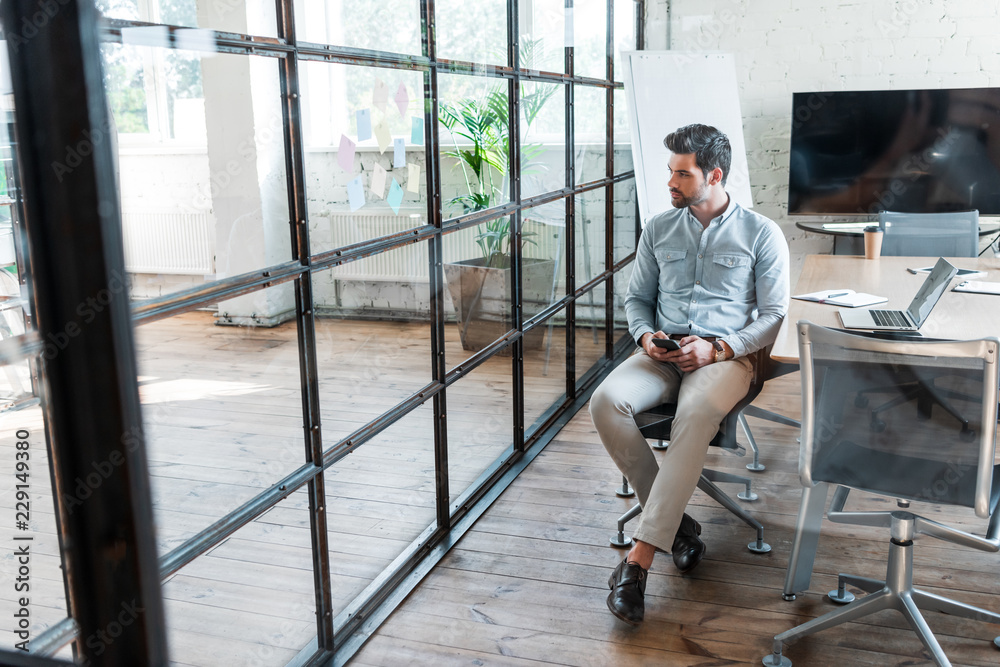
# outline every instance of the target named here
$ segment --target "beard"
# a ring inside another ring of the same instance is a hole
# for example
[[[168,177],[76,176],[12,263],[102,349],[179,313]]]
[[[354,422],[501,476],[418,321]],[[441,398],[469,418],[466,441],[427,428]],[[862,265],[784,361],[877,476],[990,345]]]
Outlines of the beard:
[[[671,198],[672,205],[676,208],[685,208],[700,204],[707,200],[709,187],[707,183],[703,183],[691,196],[684,196],[679,190],[671,189],[670,192],[681,195],[678,199]]]

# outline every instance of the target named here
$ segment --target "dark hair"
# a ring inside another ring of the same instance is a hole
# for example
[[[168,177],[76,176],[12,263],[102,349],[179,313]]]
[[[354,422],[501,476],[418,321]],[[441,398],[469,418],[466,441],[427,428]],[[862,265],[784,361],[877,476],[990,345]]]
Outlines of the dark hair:
[[[731,167],[731,147],[727,136],[715,127],[702,124],[692,124],[680,128],[667,135],[664,140],[664,144],[672,153],[679,154],[695,153],[697,166],[701,169],[707,180],[708,173],[719,167],[723,173],[721,184],[725,185]]]

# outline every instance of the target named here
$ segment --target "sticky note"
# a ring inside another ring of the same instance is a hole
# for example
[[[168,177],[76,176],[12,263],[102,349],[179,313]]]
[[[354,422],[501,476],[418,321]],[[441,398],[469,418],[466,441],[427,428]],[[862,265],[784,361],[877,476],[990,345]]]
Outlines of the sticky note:
[[[394,99],[401,116],[404,116],[409,102],[408,93],[404,84],[400,83]]]
[[[355,142],[351,141],[347,136],[342,134],[338,152],[338,164],[343,170],[349,172],[353,170],[353,166],[356,146]]]
[[[353,212],[359,209],[365,204],[364,191],[362,182],[362,178],[360,175],[351,180],[347,185],[350,210]]]
[[[377,78],[376,80],[373,92],[373,105],[384,113],[388,102],[388,87],[385,82]]]
[[[357,128],[358,142],[370,139],[372,135],[371,116],[370,108],[356,111]]]
[[[424,117],[412,117],[411,143],[417,145],[423,145],[424,141]]]
[[[394,151],[393,168],[401,168],[406,166],[405,147],[405,140],[401,138],[397,138],[393,140]]]
[[[419,165],[411,163],[407,165],[408,174],[407,179],[407,191],[413,193],[419,193],[419,189],[420,169]]]
[[[386,200],[392,209],[394,214],[398,215],[400,206],[403,198],[403,190],[402,188],[395,178],[393,177],[388,196]]]
[[[374,132],[379,148],[380,154],[384,154],[385,151],[390,144],[392,139],[388,124],[384,118],[374,127]]]
[[[387,172],[380,164],[376,163],[372,171],[370,188],[373,194],[380,198],[384,198],[385,187]]]

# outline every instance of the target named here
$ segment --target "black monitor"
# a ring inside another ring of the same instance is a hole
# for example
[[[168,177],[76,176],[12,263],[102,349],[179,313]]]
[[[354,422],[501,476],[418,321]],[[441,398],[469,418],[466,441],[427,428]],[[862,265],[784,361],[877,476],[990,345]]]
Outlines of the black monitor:
[[[981,215],[1000,215],[1000,88],[794,93],[790,152],[788,214],[817,215],[875,215],[881,210],[924,213],[978,209]]]

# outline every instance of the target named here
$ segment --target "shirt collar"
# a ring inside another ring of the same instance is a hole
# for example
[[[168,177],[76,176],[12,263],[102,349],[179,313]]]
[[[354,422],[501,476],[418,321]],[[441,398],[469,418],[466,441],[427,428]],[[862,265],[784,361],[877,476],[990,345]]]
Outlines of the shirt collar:
[[[721,214],[710,221],[709,226],[716,224],[720,225],[727,221],[739,207],[739,205],[733,196],[728,193],[729,201],[727,207]],[[688,218],[689,223],[694,223],[701,227],[701,224],[693,214],[690,209],[690,207],[685,207],[685,213]]]
[[[735,212],[739,205],[733,196],[727,193],[729,200],[727,207],[721,215],[713,219],[709,224],[717,223],[721,225]]]

